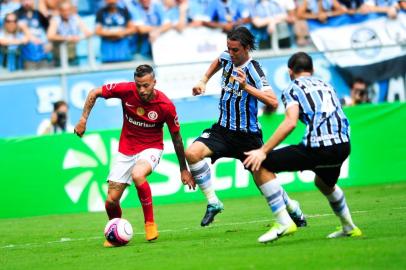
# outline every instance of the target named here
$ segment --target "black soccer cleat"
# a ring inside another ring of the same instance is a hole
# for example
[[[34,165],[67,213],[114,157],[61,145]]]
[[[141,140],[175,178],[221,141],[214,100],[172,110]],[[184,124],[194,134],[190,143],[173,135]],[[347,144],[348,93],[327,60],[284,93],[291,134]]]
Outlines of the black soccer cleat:
[[[205,214],[201,222],[201,225],[202,227],[207,226],[213,222],[215,216],[223,210],[224,210],[224,208],[223,204],[219,201],[218,203],[210,204],[207,205],[206,213]]]
[[[290,216],[292,220],[293,220],[297,227],[306,227],[307,225],[307,221],[303,213],[302,213],[299,215],[298,215],[295,213],[289,213]]]

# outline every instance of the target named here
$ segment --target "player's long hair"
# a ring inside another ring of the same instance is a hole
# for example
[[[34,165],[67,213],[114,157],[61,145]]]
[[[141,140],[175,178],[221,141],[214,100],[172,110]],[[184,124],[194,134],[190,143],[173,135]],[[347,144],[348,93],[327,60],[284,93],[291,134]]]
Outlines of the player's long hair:
[[[227,34],[227,40],[239,41],[244,48],[249,47],[250,51],[252,51],[256,49],[255,41],[255,37],[254,36],[246,27],[242,26],[238,26],[234,28]]]

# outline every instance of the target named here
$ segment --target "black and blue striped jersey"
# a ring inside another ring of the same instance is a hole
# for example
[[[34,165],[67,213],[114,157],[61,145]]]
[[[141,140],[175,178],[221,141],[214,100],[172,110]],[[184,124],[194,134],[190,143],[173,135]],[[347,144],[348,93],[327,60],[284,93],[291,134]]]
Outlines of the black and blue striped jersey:
[[[261,91],[270,90],[271,88],[259,63],[251,58],[241,66],[237,67],[233,65],[230,56],[228,52],[224,52],[220,55],[219,60],[223,69],[221,80],[221,96],[219,104],[220,116],[218,120],[218,124],[230,130],[251,133],[259,133],[261,129],[257,116],[258,112],[258,102],[257,98],[242,90],[238,82],[234,79],[237,75],[236,68],[241,68],[246,74],[246,83]]]
[[[300,77],[292,81],[287,89],[282,92],[282,100],[286,109],[295,104],[299,104],[299,118],[306,126],[306,131],[302,141],[305,146],[315,147],[326,146],[348,142],[350,139],[349,135],[350,131],[349,122],[343,111],[335,90],[331,85],[317,78],[311,77]]]

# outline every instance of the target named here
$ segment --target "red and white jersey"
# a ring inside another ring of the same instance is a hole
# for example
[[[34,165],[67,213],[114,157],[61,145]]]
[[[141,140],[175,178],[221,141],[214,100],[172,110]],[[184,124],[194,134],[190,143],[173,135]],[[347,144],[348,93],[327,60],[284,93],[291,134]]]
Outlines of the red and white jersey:
[[[120,137],[119,146],[119,152],[126,155],[134,155],[146,149],[151,148],[163,149],[163,126],[166,122],[171,133],[179,132],[180,128],[175,107],[171,100],[162,92],[158,90],[154,90],[156,94],[155,98],[149,102],[145,102],[141,100],[137,91],[135,82],[117,83],[107,84],[102,87],[102,96],[107,99],[110,98],[118,98],[122,100],[123,117],[123,125]]]

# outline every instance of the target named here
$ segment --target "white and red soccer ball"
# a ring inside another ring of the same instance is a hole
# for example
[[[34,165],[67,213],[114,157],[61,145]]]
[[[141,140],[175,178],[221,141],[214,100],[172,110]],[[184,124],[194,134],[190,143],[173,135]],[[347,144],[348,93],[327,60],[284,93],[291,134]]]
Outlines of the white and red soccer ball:
[[[125,245],[130,241],[133,236],[133,229],[131,224],[126,219],[120,218],[115,218],[111,220],[106,224],[104,231],[105,238],[111,243],[116,246]]]

